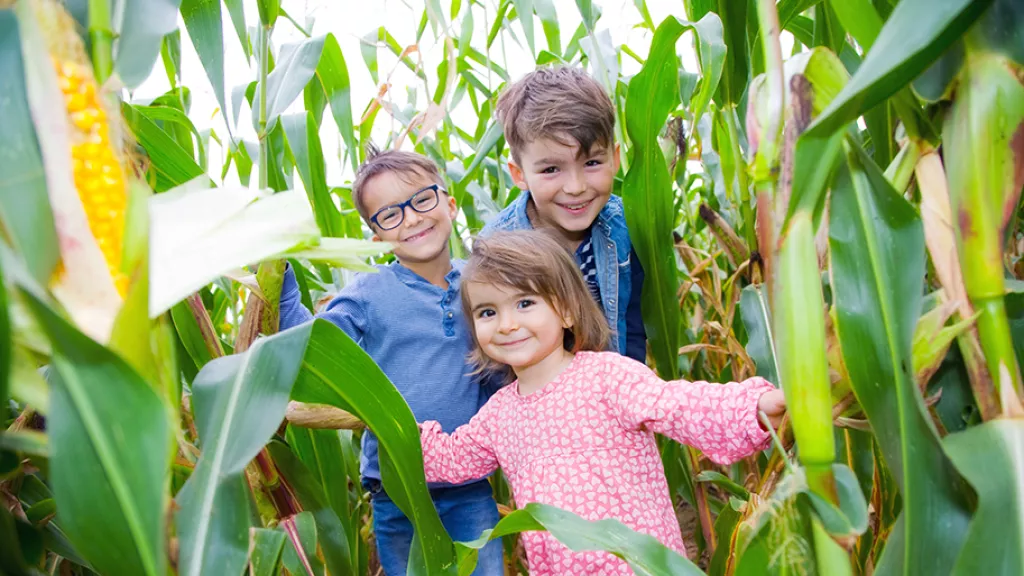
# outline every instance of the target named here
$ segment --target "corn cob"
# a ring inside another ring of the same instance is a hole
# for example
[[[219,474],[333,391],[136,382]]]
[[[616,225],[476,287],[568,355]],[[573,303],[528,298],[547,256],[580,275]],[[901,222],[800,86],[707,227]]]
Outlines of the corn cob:
[[[35,13],[43,29],[49,55],[57,74],[59,88],[63,94],[68,123],[74,184],[86,215],[90,232],[97,242],[118,292],[124,297],[130,280],[121,268],[127,197],[126,178],[118,149],[114,146],[108,113],[81,40],[76,31],[74,21],[62,6],[52,0],[38,0],[34,3]]]
[[[125,211],[127,207],[126,185],[122,165],[110,141],[107,116],[97,97],[97,88],[89,68],[78,63],[54,60],[72,127],[72,161],[74,181],[87,216],[90,229],[102,252],[119,293],[124,297],[129,279],[121,270]]]

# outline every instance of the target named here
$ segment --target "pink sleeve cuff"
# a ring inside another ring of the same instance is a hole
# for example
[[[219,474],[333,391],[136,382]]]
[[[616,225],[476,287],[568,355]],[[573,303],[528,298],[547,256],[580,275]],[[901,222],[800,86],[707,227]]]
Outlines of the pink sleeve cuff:
[[[761,377],[753,377],[742,382],[746,389],[744,395],[746,400],[740,405],[744,406],[740,418],[740,422],[744,427],[747,439],[750,444],[752,452],[757,452],[766,449],[771,443],[771,434],[762,427],[758,417],[758,401],[762,395],[775,389],[773,385]]]

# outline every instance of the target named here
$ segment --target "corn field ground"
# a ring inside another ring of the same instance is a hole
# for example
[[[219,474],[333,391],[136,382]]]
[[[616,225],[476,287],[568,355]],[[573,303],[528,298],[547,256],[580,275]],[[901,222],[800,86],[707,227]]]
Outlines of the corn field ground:
[[[544,529],[573,549],[607,550],[625,559],[637,574],[1024,575],[1024,409],[1020,362],[1024,345],[1024,2],[1002,0],[682,0],[656,21],[644,0],[630,3],[632,45],[612,41],[602,3],[588,0],[409,0],[412,33],[368,29],[356,49],[277,0],[0,0],[0,476],[0,574],[360,575],[377,573],[368,499],[359,483],[359,421],[375,432],[387,450],[383,470],[388,492],[416,527],[410,574],[467,574],[486,538],[503,538],[508,574],[526,573],[516,533]],[[615,183],[646,278],[643,300],[650,363],[662,377],[730,381],[758,374],[784,387],[790,412],[769,451],[724,468],[667,439],[661,453],[692,553],[687,559],[617,524],[600,526],[548,505],[515,506],[500,475],[492,481],[505,518],[476,542],[452,542],[430,503],[413,413],[373,362],[336,326],[320,321],[275,334],[284,263],[297,269],[304,304],[312,310],[356,271],[389,258],[371,241],[351,202],[350,181],[367,142],[424,153],[438,163],[460,208],[452,249],[460,258],[484,223],[518,194],[506,167],[509,152],[493,112],[513,47],[538,65],[584,65],[614,97],[623,164]],[[220,132],[191,112],[193,88],[213,94]],[[194,49],[209,85],[183,85],[183,45]],[[150,100],[132,95],[154,73],[166,72],[170,90]],[[355,99],[352,79],[368,75],[379,90],[369,98]],[[244,84],[228,85],[239,69],[251,71]]]

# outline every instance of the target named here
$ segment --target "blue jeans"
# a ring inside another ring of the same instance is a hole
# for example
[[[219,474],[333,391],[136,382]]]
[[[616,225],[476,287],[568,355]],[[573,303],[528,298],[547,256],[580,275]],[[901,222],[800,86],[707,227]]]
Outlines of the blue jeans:
[[[435,488],[430,490],[433,502],[444,527],[454,541],[469,541],[477,539],[485,529],[493,528],[500,518],[490,484],[486,479],[462,486]],[[372,496],[373,524],[380,562],[386,576],[400,576],[405,575],[414,531],[412,524],[384,491],[379,480],[366,478],[362,483]],[[480,551],[477,566],[473,574],[477,576],[502,576],[504,572],[503,553],[501,539],[491,541]]]

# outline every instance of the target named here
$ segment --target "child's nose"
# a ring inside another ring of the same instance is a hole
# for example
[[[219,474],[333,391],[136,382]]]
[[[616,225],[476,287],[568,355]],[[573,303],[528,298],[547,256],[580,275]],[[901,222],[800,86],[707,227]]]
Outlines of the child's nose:
[[[581,175],[578,171],[572,170],[568,172],[563,189],[567,194],[579,194],[585,191],[586,187],[586,182],[582,174]]]
[[[404,219],[405,223],[409,226],[413,226],[422,220],[422,214],[416,211],[410,206],[406,206],[404,210]]]
[[[499,316],[499,329],[504,333],[508,333],[512,332],[518,328],[517,323],[513,315],[505,314]]]

